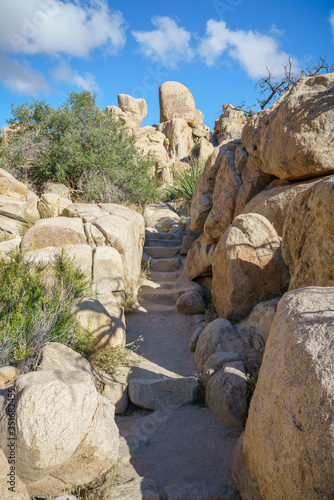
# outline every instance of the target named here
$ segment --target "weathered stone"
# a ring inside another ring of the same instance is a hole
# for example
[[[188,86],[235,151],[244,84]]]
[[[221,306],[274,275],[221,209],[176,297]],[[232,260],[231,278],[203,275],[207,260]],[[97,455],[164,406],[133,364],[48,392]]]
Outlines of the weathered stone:
[[[27,198],[27,207],[26,214],[27,218],[29,218],[33,220],[37,220],[40,216],[38,210],[37,205],[39,201],[39,197],[32,191],[28,189]]]
[[[262,500],[255,480],[251,475],[246,461],[244,456],[243,449],[243,445],[245,432],[243,432],[240,437],[233,451],[231,459],[230,468],[233,481],[239,493],[242,500]]]
[[[169,142],[169,152],[172,159],[176,160],[180,160],[186,158],[189,154],[194,144],[193,139],[191,126],[190,128],[186,121],[180,118],[175,118],[159,125],[158,130],[164,133],[167,138]]]
[[[223,351],[227,352],[242,353],[245,347],[242,341],[242,337],[239,336],[230,322],[225,319],[221,318],[213,321],[208,324],[200,335],[196,346],[195,355],[195,362],[199,370],[203,372],[206,363],[210,356],[216,352]]]
[[[39,213],[43,217],[57,217],[61,215],[64,209],[68,206],[72,204],[71,200],[65,197],[60,197],[56,194],[51,193],[41,194],[41,198],[37,205]]]
[[[127,384],[123,383],[115,382],[108,382],[105,386],[101,394],[110,401],[115,407],[115,414],[122,414],[126,412],[128,408],[129,402],[128,392],[128,388]]]
[[[41,359],[37,370],[46,370],[81,371],[90,375],[93,380],[97,380],[98,374],[88,359],[84,358],[83,356],[66,345],[55,342],[50,342],[41,348]]]
[[[212,292],[213,300],[219,315],[232,321],[237,322],[250,313],[257,303],[282,295],[289,285],[289,273],[280,253],[281,241],[270,222],[259,214],[248,214],[238,216],[219,241],[212,260]]]
[[[247,380],[243,362],[240,361],[226,363],[223,368],[211,376],[206,386],[205,401],[208,407],[217,419],[232,427],[243,428],[246,420],[247,406],[246,398]]]
[[[60,198],[66,198],[71,201],[70,188],[64,185],[64,184],[53,182],[46,182],[43,187],[43,194],[47,193],[51,193],[56,195]]]
[[[182,240],[182,245],[180,250],[180,254],[183,255],[187,255],[196,239],[195,237],[185,235]]]
[[[216,245],[209,242],[203,232],[193,244],[187,255],[186,262],[185,260],[183,271],[184,276],[191,280],[199,276],[212,276],[212,259],[215,251]]]
[[[68,246],[64,248],[64,254],[71,260],[73,265],[83,273],[91,280],[92,266],[92,250],[90,246],[86,244],[82,245],[74,245]],[[26,260],[30,260],[37,263],[50,264],[54,262],[55,257],[59,251],[58,247],[49,246],[51,247],[46,247],[39,250],[35,250],[26,252],[24,257]]]
[[[27,231],[22,240],[21,247],[24,252],[31,250],[35,250],[51,246],[62,248],[71,245],[85,244],[87,243],[83,225],[81,219],[77,218],[56,217],[56,218],[43,219],[39,220]]]
[[[125,123],[127,127],[134,128],[141,127],[143,119],[147,116],[147,104],[145,99],[137,99],[125,94],[118,94],[118,105],[126,115],[125,119]]]
[[[223,107],[223,113],[217,121],[216,119],[214,130],[214,134],[217,138],[219,144],[223,141],[228,140],[241,139],[242,130],[246,123],[246,119],[243,111],[238,110],[234,108],[231,104],[225,104]]]
[[[334,268],[333,264],[334,254],[334,175],[315,184],[295,197],[291,203],[287,214],[283,232],[282,249],[284,259],[289,267],[291,275],[290,290],[313,285],[318,286],[334,286]]]
[[[114,406],[97,392],[89,374],[76,371],[53,370],[32,372],[17,378],[14,386],[16,394],[16,421],[17,447],[16,468],[18,475],[25,483],[29,493],[38,496],[55,496],[76,486],[82,486],[97,480],[115,464],[118,458],[119,434],[114,419]],[[5,450],[7,443],[8,417],[3,412],[0,418],[0,435],[1,445]]]
[[[214,150],[214,145],[205,138],[200,138],[199,142],[197,148],[198,146],[197,160],[205,165],[205,164],[207,160]]]
[[[197,328],[196,329],[192,335],[190,340],[188,344],[188,349],[193,352],[194,352],[200,335],[202,332],[204,328],[204,326],[201,326]]]
[[[204,301],[202,296],[198,292],[194,291],[190,291],[182,294],[178,299],[176,303],[176,309],[178,313],[188,315],[203,313],[205,309]]]
[[[0,215],[4,216],[15,215],[24,218],[26,217],[27,207],[27,202],[24,200],[15,198],[11,198],[6,196],[0,196]]]
[[[212,209],[205,222],[204,229],[204,233],[208,240],[218,242],[221,236],[231,223],[234,217],[236,198],[241,185],[241,178],[237,174],[235,170],[234,163],[235,156],[233,151],[228,151],[223,158],[217,174],[212,201]]]
[[[4,241],[0,242],[0,256],[2,257],[9,256],[12,252],[13,251],[17,251],[19,248],[21,242],[21,238],[14,238],[16,239],[11,239],[7,241]]]
[[[238,191],[235,203],[234,217],[242,213],[243,210],[247,203],[270,184],[274,178],[270,175],[263,172],[261,162],[253,155],[249,155],[241,173],[241,179],[242,183]]]
[[[192,403],[194,391],[197,386],[197,382],[195,377],[181,377],[179,378],[152,379],[131,379],[129,385],[129,397],[132,403],[139,407],[153,410],[158,409],[164,406],[179,405],[179,406]]]
[[[126,334],[122,307],[118,307],[118,313],[112,317],[107,310],[98,300],[92,299],[88,299],[79,303],[75,306],[73,311],[78,319],[81,326],[85,331],[89,331],[96,340],[94,344],[94,350],[99,351],[111,347],[115,347],[121,345],[125,345],[126,339]]]
[[[270,332],[256,388],[251,402],[244,442],[244,454],[251,474],[257,481],[261,495],[264,499],[279,500],[285,498],[332,499],[334,487],[333,466],[334,436],[332,423],[334,416],[334,388],[333,379],[334,353],[333,320],[334,288],[310,287],[289,292],[282,297]]]
[[[284,222],[287,215],[288,209],[291,202],[297,194],[304,191],[315,184],[320,179],[296,183],[290,183],[286,181],[276,180],[271,183],[268,187],[259,193],[247,203],[242,212],[243,214],[252,213],[258,213],[268,219],[271,223],[279,236],[282,236]]]
[[[144,216],[146,228],[147,227],[153,228],[159,230],[162,225],[170,225],[170,229],[175,222],[176,224],[179,222],[180,218],[176,212],[163,202],[157,202],[157,203],[146,206],[144,210]]]
[[[332,172],[333,168],[334,104],[334,73],[308,77],[302,77],[281,97],[267,110],[261,112],[260,117],[253,117],[247,122],[243,132],[243,141],[248,153],[256,149],[262,162],[263,171],[285,180],[309,178]]]
[[[165,122],[177,118],[181,118],[187,121],[190,125],[194,127],[203,123],[204,116],[200,111],[195,109],[195,102],[190,90],[180,83],[176,82],[168,81],[162,84],[159,89],[160,115],[160,122]]]
[[[79,217],[83,219],[83,222],[88,223],[94,222],[98,218],[107,215],[109,212],[101,209],[97,204],[89,203],[75,203],[68,206],[63,210],[62,215],[64,217],[70,217],[75,218]]]
[[[6,387],[13,384],[16,378],[20,375],[20,371],[16,368],[12,366],[2,366],[4,367],[0,367],[0,388]]]
[[[18,181],[8,172],[0,168],[0,195],[25,201],[27,200],[27,196],[28,188],[22,183]]]
[[[21,222],[18,221],[13,218],[2,216],[0,214],[0,234],[2,238],[5,238],[5,240],[15,239],[19,238],[22,233],[22,226]]]
[[[191,229],[194,230],[203,229],[206,220],[212,208],[212,200],[217,174],[222,162],[224,156],[235,150],[240,143],[240,141],[233,142],[229,141],[225,141],[220,146],[215,148],[209,157],[206,162],[204,171],[200,177],[193,195],[190,208],[191,224]]]
[[[219,351],[212,354],[207,360],[204,366],[202,376],[202,380],[206,383],[214,373],[224,368],[227,363],[239,361],[243,361],[244,357],[242,353],[224,352]]]
[[[121,255],[123,262],[123,269],[125,285],[125,291],[128,293],[136,293],[137,288],[137,284],[141,269],[141,260],[145,237],[145,225],[143,216],[137,212],[122,206],[113,204],[100,204],[99,207],[110,214],[98,219],[93,223],[103,234],[107,243],[115,248]]]
[[[125,289],[122,258],[120,254],[115,248],[106,246],[96,248],[94,252],[93,267],[93,289],[97,299],[102,302],[111,298],[110,296],[116,292],[121,292]]]
[[[279,299],[277,298],[269,301],[265,301],[257,304],[249,315],[238,323],[234,328],[238,328],[243,332],[248,333],[252,339],[252,344],[255,349],[261,352],[264,351],[265,344],[268,338],[271,326],[275,316]]]

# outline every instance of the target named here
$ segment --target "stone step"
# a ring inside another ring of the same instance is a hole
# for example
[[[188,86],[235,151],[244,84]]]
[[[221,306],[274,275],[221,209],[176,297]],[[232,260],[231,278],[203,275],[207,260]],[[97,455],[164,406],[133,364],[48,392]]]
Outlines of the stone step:
[[[147,300],[153,303],[164,305],[168,305],[171,306],[176,304],[176,302],[182,293],[182,289],[174,289],[170,290],[160,289],[156,289],[148,287],[142,287],[140,290],[140,297],[145,300]]]
[[[181,240],[171,239],[166,240],[160,239],[146,239],[145,242],[145,247],[176,247],[181,246],[182,242]]]
[[[144,247],[144,252],[148,255],[153,258],[159,259],[164,258],[171,258],[178,254],[180,250],[180,246],[174,247],[163,247],[155,246],[153,247]]]
[[[140,291],[144,291],[161,290],[170,290],[175,289],[181,288],[177,280],[169,282],[167,281],[160,283],[155,282],[153,281],[145,280],[140,289]]]
[[[150,269],[161,272],[168,272],[177,271],[180,267],[180,260],[177,256],[176,258],[164,259],[151,259],[150,262]]]
[[[153,232],[145,231],[145,238],[148,240],[154,239],[165,240],[175,240],[175,235],[172,233],[157,233]]]
[[[195,377],[182,377],[178,378],[144,379],[131,379],[129,383],[129,398],[133,404],[142,408],[153,410],[168,406],[182,406],[186,404],[190,404],[193,400],[194,392],[198,385]]]
[[[176,272],[160,272],[151,270],[149,271],[150,281],[157,283],[170,282],[171,282],[178,279],[180,275]]]

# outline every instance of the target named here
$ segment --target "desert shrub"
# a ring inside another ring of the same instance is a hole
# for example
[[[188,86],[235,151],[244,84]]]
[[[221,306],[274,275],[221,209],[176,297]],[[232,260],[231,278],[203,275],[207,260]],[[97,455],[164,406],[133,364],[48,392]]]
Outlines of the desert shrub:
[[[172,200],[183,201],[190,204],[195,191],[196,186],[200,176],[204,170],[204,166],[202,162],[195,160],[193,160],[187,167],[183,168],[178,168],[172,167],[173,184],[166,187],[165,190],[166,200]]]
[[[106,372],[111,374],[116,372],[118,367],[127,366],[134,362],[130,360],[132,353],[136,351],[139,346],[136,342],[144,341],[141,335],[136,341],[129,343],[125,345],[121,345],[113,347],[106,348],[100,351],[95,352],[92,356],[91,359],[92,364],[96,366]]]
[[[38,188],[48,181],[62,182],[80,193],[83,200],[93,202],[129,202],[143,205],[159,198],[158,185],[150,172],[155,160],[152,156],[143,156],[135,147],[135,138],[123,124],[110,112],[99,109],[95,102],[96,96],[86,91],[79,93],[72,92],[64,104],[53,110],[45,101],[33,101],[31,105],[27,103],[12,108],[12,117],[8,122],[13,131],[8,137],[7,144],[0,149],[0,165],[21,180],[25,178],[34,182]]]
[[[24,372],[33,369],[37,364],[41,349],[47,342],[54,341],[66,344],[74,348],[84,349],[84,342],[90,341],[82,335],[78,322],[72,312],[73,305],[89,294],[89,280],[81,271],[74,267],[72,261],[63,251],[56,254],[52,265],[43,265],[33,261],[25,260],[21,251],[12,252],[9,260],[0,259],[0,366],[9,364],[17,366]]]

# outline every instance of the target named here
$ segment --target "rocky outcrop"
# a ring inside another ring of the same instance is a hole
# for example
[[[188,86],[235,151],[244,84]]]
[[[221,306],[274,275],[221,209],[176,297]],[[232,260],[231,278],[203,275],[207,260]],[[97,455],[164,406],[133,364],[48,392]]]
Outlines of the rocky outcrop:
[[[245,432],[243,432],[240,437],[233,451],[231,459],[230,468],[231,473],[233,481],[236,486],[242,500],[263,500],[259,492],[258,486],[255,480],[250,473],[247,463],[245,459],[243,451],[243,447]]]
[[[187,315],[200,314],[205,312],[205,306],[203,298],[199,292],[195,291],[191,291],[183,294],[179,297],[176,303],[176,309],[178,313]]]
[[[16,395],[16,445],[19,452],[16,457],[16,471],[25,484],[29,493],[38,496],[55,496],[76,486],[81,486],[96,481],[114,466],[118,458],[119,434],[114,419],[114,406],[97,392],[89,374],[77,371],[43,370],[22,375],[16,379],[14,387]],[[0,436],[1,446],[8,458],[9,450],[7,443],[8,417],[5,410],[10,401],[9,397],[6,403],[2,398],[3,408],[0,419]]]
[[[332,139],[334,132],[334,73],[301,78],[279,99],[268,109],[255,114],[247,123],[243,130],[243,143],[249,154],[255,153],[262,162],[262,170],[283,180],[304,179],[333,172],[333,143]]]
[[[38,211],[42,217],[58,217],[62,213],[65,208],[72,204],[72,201],[66,197],[59,196],[58,194],[49,193],[41,194],[41,198],[37,205]]]
[[[247,379],[243,361],[235,361],[233,362],[227,362],[222,369],[212,375],[207,383],[205,395],[205,401],[209,409],[217,419],[233,427],[243,428],[245,424],[247,409],[246,395],[247,387]]]
[[[73,312],[76,316],[83,331],[86,331],[90,333],[94,339],[94,350],[98,351],[117,346],[125,345],[126,339],[125,320],[123,310],[116,305],[111,304],[105,308],[97,299],[88,299],[77,304],[74,309]],[[114,314],[112,314],[111,307],[114,309]]]
[[[24,201],[28,200],[27,199],[28,188],[22,183],[18,181],[8,172],[0,168],[0,195]]]
[[[266,301],[257,304],[249,315],[238,323],[235,327],[242,332],[242,335],[250,335],[252,347],[258,351],[263,353],[270,331],[270,329],[274,320],[279,300],[278,298]]]
[[[242,182],[240,176],[236,173],[235,166],[235,156],[232,145],[228,145],[229,150],[227,151],[222,160],[216,177],[212,200],[212,209],[207,218],[204,225],[204,233],[207,238],[214,242],[218,242],[221,236],[231,223],[234,216],[236,198]]]
[[[194,145],[193,136],[191,127],[187,123],[185,119],[179,118],[175,118],[168,121],[161,123],[157,128],[157,130],[163,133],[166,137],[168,141],[168,149],[169,157],[173,160],[180,160],[184,159],[188,157],[190,151]]]
[[[204,171],[200,177],[198,182],[192,199],[190,208],[191,226],[191,230],[198,230],[203,229],[206,220],[212,208],[212,198],[218,171],[224,157],[229,151],[228,145],[224,143],[220,146],[215,148],[211,155],[209,157],[206,162]]]
[[[157,202],[157,203],[146,206],[144,210],[143,216],[147,227],[159,230],[163,232],[169,227],[169,230],[173,224],[178,223],[180,219],[179,215],[166,204],[162,202]]]
[[[118,94],[118,106],[107,106],[107,111],[111,112],[118,118],[128,127],[132,129],[141,127],[142,121],[147,115],[147,102],[143,99],[136,99],[128,95],[124,94]]]
[[[213,133],[219,145],[222,141],[229,140],[241,139],[242,130],[246,123],[244,112],[240,110],[235,109],[231,104],[225,104],[223,107],[223,112],[217,121],[216,119]]]
[[[37,250],[42,248],[51,246],[61,248],[71,245],[85,244],[87,243],[82,220],[79,218],[74,218],[70,219],[65,217],[58,217],[54,218],[44,219],[39,220],[27,231],[22,240],[21,247],[23,252],[33,250]]]
[[[195,377],[182,377],[179,378],[145,379],[131,379],[129,385],[129,396],[132,403],[139,407],[154,410],[166,406],[176,405],[180,406],[191,403],[194,395],[194,391],[197,386],[197,382]]]
[[[332,374],[334,359],[334,342],[332,333],[334,288],[309,287],[286,293],[280,301],[267,343],[258,381],[250,407],[244,441],[244,455],[251,474],[257,482],[263,499],[279,500],[283,498],[317,498],[332,499],[334,489],[333,466],[334,439],[333,432],[334,390]]]
[[[270,221],[279,236],[282,236],[284,223],[288,210],[290,204],[296,195],[306,190],[320,179],[301,182],[291,182],[278,180],[274,180],[269,186],[258,194],[247,203],[242,212],[243,214],[252,213],[257,213],[262,215]]]
[[[308,286],[334,286],[334,269],[333,265],[334,253],[334,175],[313,185],[295,197],[291,203],[287,214],[283,232],[282,249],[284,259],[289,267],[291,278],[289,289],[291,290]]]
[[[211,355],[217,352],[229,352],[231,353],[242,352],[245,346],[243,343],[242,337],[238,335],[232,324],[226,319],[221,318],[213,321],[208,324],[201,333],[197,342],[195,353],[195,362],[199,370],[203,371],[207,361]]]
[[[191,280],[195,279],[196,277],[203,276],[212,276],[212,260],[216,245],[209,242],[204,233],[202,233],[198,239],[194,242],[188,252],[186,260],[184,264],[183,271],[184,276]]]
[[[281,255],[281,241],[270,222],[262,216],[257,214],[239,215],[221,238],[216,248],[212,262],[212,294],[215,306],[220,316],[236,322],[251,312],[254,306],[260,302],[282,295],[289,285],[289,273]]]
[[[197,125],[202,125],[204,116],[199,110],[196,110],[194,99],[189,89],[180,83],[176,82],[168,81],[162,84],[159,89],[160,115],[160,122],[164,122],[178,118],[186,120],[189,125],[193,127]]]

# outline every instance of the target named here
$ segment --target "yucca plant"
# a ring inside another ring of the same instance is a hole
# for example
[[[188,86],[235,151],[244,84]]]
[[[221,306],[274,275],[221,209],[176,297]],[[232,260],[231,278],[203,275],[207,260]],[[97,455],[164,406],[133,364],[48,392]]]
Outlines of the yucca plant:
[[[170,185],[165,188],[166,197],[170,200],[183,201],[189,204],[191,202],[198,180],[204,169],[204,164],[197,160],[193,160],[187,167],[183,168],[175,168],[175,166],[172,167],[173,184]]]

